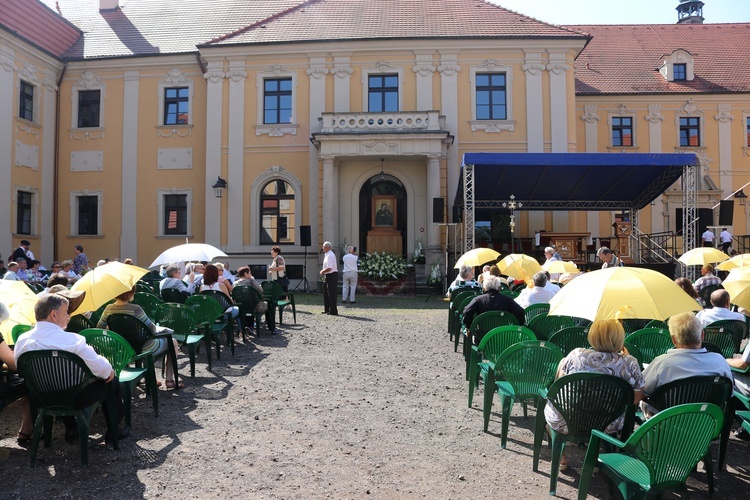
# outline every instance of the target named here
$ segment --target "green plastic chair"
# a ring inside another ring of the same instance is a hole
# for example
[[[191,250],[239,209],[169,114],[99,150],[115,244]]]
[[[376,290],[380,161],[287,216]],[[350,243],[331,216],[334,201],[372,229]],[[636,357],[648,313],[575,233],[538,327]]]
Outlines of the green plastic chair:
[[[559,433],[548,427],[551,448],[550,495],[555,495],[560,461],[566,442],[584,442],[589,439],[593,430],[603,430],[625,413],[625,420],[621,433],[623,437],[629,436],[633,429],[635,418],[634,391],[628,382],[618,377],[599,373],[580,372],[561,377],[552,384],[549,389],[543,388],[539,390],[534,440],[534,446],[532,467],[534,472],[538,472],[540,453],[547,424],[544,413],[544,407],[547,402],[553,405],[563,417],[568,427],[568,434]]]
[[[115,299],[111,299],[111,300],[100,306],[96,311],[92,312],[89,318],[90,324],[96,327],[102,315],[105,308],[109,305],[115,302]]]
[[[294,324],[296,324],[296,308],[293,294],[288,292],[284,292],[280,285],[274,281],[264,281],[260,284],[264,291],[263,295],[265,300],[268,302],[269,310],[274,309],[278,310],[279,316],[279,325],[283,324],[283,311],[286,306],[291,306],[294,320]]]
[[[555,333],[564,328],[575,326],[575,324],[572,318],[568,316],[550,316],[546,314],[539,314],[533,318],[525,325],[535,333],[538,340],[547,340]]]
[[[90,320],[85,316],[81,314],[77,314],[79,315],[72,316],[69,321],[65,331],[73,333],[79,333],[83,330],[93,328],[97,325],[92,324]]]
[[[160,295],[164,302],[170,302],[184,304],[186,300],[187,296],[182,292],[174,288],[168,288],[164,289],[160,289]]]
[[[148,293],[154,295],[154,290],[150,284],[142,280],[139,280],[136,284],[136,293]]]
[[[721,348],[725,358],[731,358],[736,353],[741,352],[740,344],[747,333],[747,326],[745,321],[733,320],[722,320],[710,324],[704,327],[704,340],[716,344]]]
[[[256,335],[260,337],[260,329],[263,313],[259,313],[255,312],[257,305],[264,300],[260,292],[251,286],[247,285],[234,286],[231,293],[233,299],[240,309],[240,316],[242,331],[243,341],[246,340],[247,317],[249,316],[253,321],[250,325],[250,330],[255,324]]]
[[[231,348],[232,355],[235,355],[235,346],[231,313],[227,311],[235,305],[227,295],[220,291],[210,290],[206,290],[195,296],[206,296],[213,299],[219,304],[219,316],[214,320],[216,324],[212,326],[213,331],[218,331],[221,324],[221,329],[225,332],[227,345]],[[220,356],[217,342],[217,360]],[[201,322],[200,318],[198,321]]]
[[[18,325],[14,325],[11,331],[11,337],[14,344],[15,344],[20,336],[24,333],[32,329],[34,327],[30,325],[20,324],[16,324]]]
[[[723,289],[723,287],[720,283],[715,285],[709,285],[705,287],[701,288],[698,294],[704,304],[704,308],[709,309],[713,307],[710,301],[710,296],[714,291],[719,289]]]
[[[465,360],[465,377],[469,381],[470,362],[472,351],[472,347],[480,343],[486,333],[495,328],[503,326],[518,325],[518,320],[515,315],[505,311],[486,311],[474,317],[470,326],[465,332],[463,339],[463,349]]]
[[[474,299],[475,295],[471,296],[467,296],[462,298],[461,302],[458,303],[454,313],[456,315],[456,319],[454,323],[454,330],[453,334],[454,346],[454,352],[456,352],[460,341],[463,335],[462,333],[465,329],[465,326],[463,324],[463,312],[466,306]]]
[[[212,368],[211,359],[211,346],[210,339],[201,334],[196,333],[198,328],[198,324],[193,313],[193,309],[189,304],[167,303],[163,303],[157,309],[154,315],[154,321],[173,330],[172,336],[179,344],[184,345],[188,348],[188,352],[190,365],[191,378],[195,378],[195,365],[196,353],[201,341],[205,341],[207,350],[208,366],[209,372]],[[189,299],[196,298],[191,296]]]
[[[58,350],[37,350],[23,353],[18,359],[18,369],[31,394],[32,416],[36,415],[31,446],[31,467],[35,466],[39,443],[43,426],[45,448],[51,446],[52,416],[74,416],[78,427],[81,462],[83,467],[88,467],[88,441],[90,420],[94,411],[104,399],[108,399],[109,422],[114,425],[117,421],[114,400],[114,393],[111,384],[106,384],[105,396],[101,400],[86,408],[76,409],[76,399],[88,386],[101,380],[93,375],[83,360],[78,356],[70,352]],[[119,449],[117,429],[109,429],[112,436],[114,449]]]
[[[719,470],[723,469],[728,441],[734,415],[734,406],[731,402],[733,391],[733,381],[729,378],[717,376],[694,376],[668,383],[656,388],[648,400],[649,405],[661,411],[667,408],[688,403],[710,403],[719,406],[725,413],[723,426],[721,430],[719,452]],[[713,477],[709,475],[709,487],[713,492]]]
[[[158,297],[154,293],[142,292],[135,292],[132,302],[140,306],[144,311],[149,318],[152,318],[156,310],[156,308],[164,302]]]
[[[552,335],[548,340],[560,348],[564,355],[566,355],[576,348],[591,348],[591,347],[588,341],[588,332],[587,327],[579,326],[571,326],[562,329]]]
[[[536,304],[531,304],[525,308],[525,324],[529,325],[530,320],[541,314],[547,315],[551,306],[547,303],[538,303]]]
[[[145,360],[147,354],[136,355],[134,351],[124,338],[114,332],[102,329],[91,328],[83,330],[78,333],[86,338],[86,343],[92,346],[96,352],[107,359],[110,363],[123,389],[123,400],[125,408],[125,421],[127,426],[131,426],[131,416],[132,396],[135,386],[141,378],[153,377],[152,384],[156,386],[155,374],[153,370],[147,370],[143,368],[129,365],[139,360]],[[155,416],[158,417],[158,391],[153,390],[152,395],[152,400]]]
[[[474,391],[480,377],[485,381],[485,391],[488,386],[488,374],[494,374],[495,363],[502,353],[509,347],[519,342],[536,339],[532,331],[523,326],[515,325],[507,325],[493,328],[483,337],[478,346],[472,344],[469,363],[470,368],[469,379],[468,408],[472,406]],[[494,383],[489,390],[494,391]]]
[[[643,327],[646,328],[655,328],[668,329],[668,325],[666,321],[662,320],[655,319],[650,321]]]
[[[626,338],[627,343],[632,345],[638,348],[642,356],[639,360],[642,364],[649,364],[658,356],[664,354],[670,349],[674,347],[669,334],[668,330],[656,328],[644,328],[628,335]]]
[[[137,355],[146,354],[147,369],[155,372],[155,362],[161,359],[166,363],[166,355],[169,353],[175,377],[175,390],[179,391],[179,378],[176,354],[172,340],[172,335],[168,333],[162,333],[152,334],[149,328],[140,320],[133,315],[116,313],[118,314],[110,314],[107,318],[107,328],[123,337],[133,349]],[[154,383],[150,383],[151,377],[147,377],[147,396],[157,389],[154,376]]]
[[[639,348],[636,345],[625,342],[623,346],[627,353],[635,358],[639,362],[639,366],[643,371],[643,355]]]
[[[460,316],[456,314],[460,301],[461,303],[464,298],[471,296],[472,297],[479,295],[479,291],[474,289],[466,290],[458,289],[452,291],[450,300],[449,309],[448,324],[449,340],[453,342],[455,332],[457,329],[457,322]],[[460,324],[458,330],[460,332]]]
[[[489,385],[494,380],[494,387],[501,399],[502,422],[501,447],[505,450],[510,414],[514,401],[519,401],[523,404],[524,417],[527,417],[527,402],[531,400],[535,402],[540,390],[549,386],[554,379],[558,365],[564,356],[557,346],[549,342],[536,340],[520,342],[506,349],[495,364],[494,374],[488,377],[483,407],[484,431],[487,431],[490,417],[494,394]]]
[[[626,336],[631,334],[639,330],[646,328],[648,323],[652,321],[648,319],[622,319],[620,321],[625,331]]]
[[[702,403],[693,403],[676,406],[660,412],[641,426],[624,442],[597,430],[592,432],[582,470],[578,494],[579,500],[586,500],[591,484],[595,467],[599,467],[615,484],[625,498],[644,498],[648,495],[666,493],[672,493],[676,490],[685,490],[685,482],[700,460],[705,457],[712,440],[723,426],[723,412],[717,405]],[[600,453],[600,444],[608,444],[620,449],[624,453]],[[710,457],[704,462],[708,472],[712,467]]]

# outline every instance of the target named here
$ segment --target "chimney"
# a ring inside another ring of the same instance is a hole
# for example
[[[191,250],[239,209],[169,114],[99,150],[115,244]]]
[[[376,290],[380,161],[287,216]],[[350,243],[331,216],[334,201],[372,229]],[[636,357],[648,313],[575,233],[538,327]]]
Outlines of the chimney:
[[[115,10],[119,8],[119,0],[99,0],[100,6],[100,12],[103,11],[108,11]]]

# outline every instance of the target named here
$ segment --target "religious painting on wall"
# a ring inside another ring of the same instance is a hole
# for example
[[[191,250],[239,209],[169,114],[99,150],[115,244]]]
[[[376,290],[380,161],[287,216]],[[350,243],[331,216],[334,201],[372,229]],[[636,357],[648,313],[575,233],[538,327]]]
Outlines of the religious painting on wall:
[[[397,225],[396,216],[396,208],[397,198],[393,196],[374,195],[372,198],[372,215],[373,213],[372,225],[373,229],[395,229]]]

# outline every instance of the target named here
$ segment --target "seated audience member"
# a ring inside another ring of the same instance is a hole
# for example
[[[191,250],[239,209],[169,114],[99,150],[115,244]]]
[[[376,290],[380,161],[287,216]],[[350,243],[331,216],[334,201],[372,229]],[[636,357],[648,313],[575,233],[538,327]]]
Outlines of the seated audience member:
[[[602,262],[602,269],[618,267],[623,267],[624,265],[622,261],[607,247],[604,246],[599,248],[596,255]]]
[[[550,278],[550,274],[548,271],[544,271],[544,273],[547,279],[547,281],[544,288],[549,291],[554,293],[555,294],[561,290],[560,286],[559,285],[552,282]]]
[[[60,272],[51,274],[46,283],[46,287],[44,291],[40,292],[39,295],[45,293],[49,293],[51,288],[56,285],[60,285],[67,288],[68,282],[68,276],[64,273]]]
[[[450,296],[452,291],[458,288],[465,287],[468,289],[474,288],[479,289],[483,288],[478,282],[474,281],[474,272],[472,267],[467,265],[462,265],[460,269],[459,274],[449,287],[446,296]]]
[[[133,265],[133,260],[131,258],[127,258],[125,259],[124,259],[123,263],[129,265]]]
[[[62,268],[62,272],[66,274],[69,279],[69,283],[73,283],[80,279],[79,275],[75,273],[74,268],[74,264],[72,260],[66,260],[61,263]]]
[[[637,360],[632,356],[622,353],[625,337],[625,332],[621,323],[616,320],[600,320],[592,323],[588,332],[588,339],[591,349],[577,348],[570,352],[559,364],[556,378],[579,372],[590,372],[616,376],[626,381],[632,386],[634,393],[634,405],[640,401],[644,384],[644,379]],[[568,430],[567,424],[562,416],[551,404],[547,404],[544,410],[545,419],[550,427],[555,431],[567,434]],[[625,414],[623,414],[606,428],[606,433],[617,433],[623,428]],[[561,470],[567,469],[567,460],[564,453],[561,459]]]
[[[187,264],[185,271],[186,275],[182,277],[184,282],[189,279],[189,275],[193,272],[194,278],[193,282],[196,288],[200,289],[203,281],[203,274],[205,270],[205,265],[202,263],[197,263],[193,264]]]
[[[28,267],[28,263],[27,259],[23,258],[19,258],[17,262],[18,268],[16,272],[18,276],[19,280],[26,281],[34,281],[34,277],[30,273]]]
[[[40,270],[41,262],[38,260],[34,259],[29,261],[30,267],[27,271],[30,281],[36,281],[34,282],[42,281],[44,277]]]
[[[22,414],[22,419],[21,426],[17,435],[17,443],[20,445],[28,445],[31,441],[33,426],[28,398],[24,397],[21,402]],[[12,377],[8,376],[6,380],[0,379],[0,398],[24,395],[28,392],[22,378],[16,376]],[[9,347],[0,333],[0,365],[5,363],[11,371],[16,372],[16,365],[13,351]],[[5,304],[0,301],[0,325],[9,318],[10,314],[9,310]]]
[[[115,302],[106,306],[96,326],[97,328],[106,329],[108,326],[108,317],[112,314],[126,314],[134,316],[146,325],[152,334],[156,333],[156,326],[150,319],[139,305],[130,302],[133,298],[136,292],[136,288],[134,286],[132,289],[117,296]],[[175,388],[175,382],[174,371],[169,354],[164,359],[165,371],[166,388]],[[154,351],[161,351],[168,340],[165,338],[155,338],[148,341],[143,347],[143,351],[153,350]],[[175,353],[179,352],[179,347],[177,341],[173,340],[174,343]],[[181,381],[179,388],[183,388]]]
[[[482,272],[478,278],[477,277],[477,282],[481,284],[482,284],[485,277],[490,275],[490,270],[491,266],[487,265],[486,265],[484,266],[483,267]]]
[[[3,277],[4,280],[21,281],[21,279],[18,274],[19,267],[17,263],[13,261],[8,263],[7,270]]]
[[[217,267],[220,272],[220,278],[222,277],[227,280],[233,285],[236,279],[232,273],[228,264],[216,263]]]
[[[231,293],[233,286],[234,278],[230,279],[225,275],[228,273],[230,277],[231,275],[224,267],[223,263],[217,262],[219,263],[213,264],[216,266],[218,273],[218,278],[219,282],[223,283],[227,289],[229,296]]]
[[[169,264],[166,269],[166,276],[160,283],[160,290],[169,289],[175,289],[179,291],[187,297],[193,294],[195,290],[195,276],[192,272],[188,274],[187,279],[188,280],[187,285],[181,278],[180,280],[181,272],[180,267],[175,264]]]
[[[708,352],[702,345],[703,339],[703,328],[698,318],[691,311],[672,316],[668,322],[670,336],[675,348],[655,358],[644,370],[645,384],[643,390],[646,397],[653,394],[656,388],[667,383],[695,376],[702,376],[715,375],[727,377],[731,380],[732,374],[728,363],[720,354]],[[655,413],[654,409],[649,407],[648,413]]]
[[[503,311],[510,312],[518,319],[519,325],[523,325],[525,321],[525,314],[524,309],[520,306],[511,298],[499,292],[501,282],[496,276],[490,276],[484,279],[483,287],[486,293],[473,298],[463,311],[463,322],[468,329],[472,322],[477,315],[487,311]],[[478,344],[481,339],[477,338],[473,343]]]
[[[0,279],[2,279],[7,271],[4,260],[0,259]]]
[[[747,397],[750,397],[750,374],[746,373],[734,373],[734,389],[741,394]],[[728,366],[740,369],[747,369],[750,365],[750,342],[748,342],[740,358],[733,358],[727,359]],[[745,440],[750,440],[750,434],[744,428],[740,427],[735,434],[738,438]]]
[[[705,264],[701,269],[702,278],[697,279],[693,286],[696,292],[699,293],[704,288],[708,286],[721,284],[722,280],[717,276],[713,274],[714,267],[710,264]]]
[[[710,297],[712,308],[700,311],[696,316],[703,327],[720,320],[734,320],[745,321],[745,317],[740,313],[730,311],[730,297],[728,292],[723,289],[713,291]]]
[[[87,345],[84,337],[73,333],[65,332],[71,314],[83,298],[84,292],[64,292],[47,294],[40,296],[34,308],[37,324],[33,329],[19,337],[14,353],[16,362],[23,353],[39,350],[62,350],[78,355],[86,364],[94,376],[100,379],[97,383],[90,385],[77,402],[82,409],[103,398],[106,383],[112,383],[115,394],[117,423],[108,422],[108,427],[118,427],[124,415],[124,410],[119,383],[109,362],[104,357],[97,354],[91,346]],[[78,438],[78,432],[75,417],[62,417],[66,430],[65,434],[66,440]],[[118,431],[118,440],[129,436],[130,429],[126,426]],[[108,412],[104,411],[105,420],[109,419]],[[111,438],[108,431],[104,439]]]
[[[261,286],[253,276],[249,266],[243,266],[237,269],[237,278],[234,284],[235,287],[240,286],[249,286],[253,288],[263,296],[263,290]],[[260,300],[256,306],[254,312],[257,313],[265,313],[267,309],[267,302],[264,300]]]
[[[201,292],[208,290],[219,291],[225,294],[231,301],[231,284],[227,282],[219,282],[219,270],[214,264],[207,264],[205,267],[205,271],[203,277],[203,283],[200,288]],[[239,315],[239,310],[238,306],[231,306],[231,317],[236,320],[239,329],[241,332],[241,325],[238,317]]]
[[[704,306],[702,299],[700,298],[693,285],[689,279],[685,277],[681,277],[674,280],[677,285],[681,288],[702,307]]]
[[[516,303],[523,308],[525,308],[532,304],[541,303],[548,303],[555,294],[556,293],[545,288],[547,281],[547,276],[545,272],[541,271],[533,275],[533,287],[524,288],[515,300]]]

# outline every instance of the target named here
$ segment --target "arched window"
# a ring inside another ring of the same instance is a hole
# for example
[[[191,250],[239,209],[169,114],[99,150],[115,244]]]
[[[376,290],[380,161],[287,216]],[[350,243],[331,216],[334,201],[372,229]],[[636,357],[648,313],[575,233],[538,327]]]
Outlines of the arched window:
[[[296,209],[295,204],[295,193],[292,185],[281,179],[274,179],[266,184],[262,189],[260,203],[261,222],[260,241],[261,245],[274,244],[295,244],[295,229],[296,225],[295,216]]]

